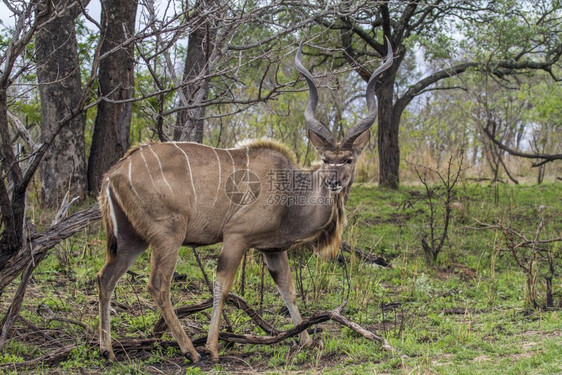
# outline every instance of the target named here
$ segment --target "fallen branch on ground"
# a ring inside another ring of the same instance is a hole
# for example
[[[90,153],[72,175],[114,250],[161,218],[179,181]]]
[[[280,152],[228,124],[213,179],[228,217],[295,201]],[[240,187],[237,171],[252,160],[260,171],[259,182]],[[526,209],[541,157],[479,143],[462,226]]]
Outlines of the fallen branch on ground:
[[[226,342],[244,344],[269,345],[278,343],[288,338],[297,336],[298,334],[314,325],[330,320],[345,326],[369,340],[380,343],[383,349],[394,353],[394,349],[385,338],[376,334],[345,318],[341,313],[347,301],[343,302],[339,307],[333,310],[313,315],[291,329],[284,331],[277,331],[277,334],[269,336],[259,336],[251,334],[238,334],[227,332],[222,332],[218,335],[220,340]],[[25,368],[31,368],[40,365],[51,365],[59,363],[67,359],[73,349],[77,347],[76,343],[55,350],[43,356],[27,361],[0,365],[0,370],[17,370]],[[113,350],[118,353],[153,350],[155,345],[162,347],[179,347],[175,341],[163,341],[157,338],[148,338],[144,339],[133,339],[113,340]],[[184,311],[201,311],[202,307],[207,305],[207,301],[197,305],[183,307]],[[192,340],[195,347],[199,347],[205,344],[207,336]],[[97,340],[92,340],[87,343],[91,350],[96,350],[99,344]]]
[[[358,256],[363,260],[368,263],[376,264],[383,267],[392,268],[392,266],[382,257],[367,253],[360,249],[361,248],[351,246],[348,242],[344,241],[341,246],[341,251],[346,252],[353,253]]]
[[[26,228],[32,233],[27,239],[29,245],[24,248],[20,249],[18,253],[13,255],[2,264],[0,264],[0,296],[4,290],[29,264],[33,262],[37,264],[48,255],[50,249],[65,239],[73,235],[86,227],[92,223],[97,221],[102,217],[97,202],[89,208],[85,210],[77,212],[65,218],[60,220],[43,232],[36,232],[34,227]]]
[[[234,294],[230,294],[225,301],[244,311],[258,326],[264,330],[264,332],[270,335],[277,335],[280,331],[276,329],[268,323],[254,310],[250,306],[243,298]],[[213,298],[209,298],[208,300],[198,304],[180,307],[174,311],[180,319],[190,315],[207,309],[212,307]],[[161,317],[153,329],[153,333],[156,337],[160,337],[167,328],[165,320]]]

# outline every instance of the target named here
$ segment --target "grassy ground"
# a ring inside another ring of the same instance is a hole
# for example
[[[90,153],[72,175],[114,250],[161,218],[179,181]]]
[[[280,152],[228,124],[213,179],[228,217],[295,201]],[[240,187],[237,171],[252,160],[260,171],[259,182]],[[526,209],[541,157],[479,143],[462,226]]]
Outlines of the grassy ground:
[[[96,226],[57,247],[34,273],[14,335],[0,357],[0,364],[30,360],[70,344],[78,344],[67,360],[50,367],[40,365],[31,369],[1,370],[7,373],[163,373],[194,374],[206,372],[226,373],[429,374],[562,374],[562,310],[560,241],[545,247],[553,256],[557,274],[553,281],[554,309],[530,309],[525,275],[505,249],[502,231],[481,229],[482,224],[500,222],[532,238],[541,219],[545,224],[540,239],[560,237],[562,233],[562,183],[541,186],[463,185],[457,188],[457,205],[454,211],[447,241],[436,265],[427,264],[420,241],[428,232],[428,208],[422,187],[406,187],[397,192],[384,190],[368,185],[355,185],[348,207],[348,226],[344,236],[351,244],[389,261],[392,268],[383,268],[363,261],[354,255],[346,254],[347,264],[323,261],[306,251],[292,253],[292,267],[299,290],[301,311],[305,317],[320,311],[332,309],[348,299],[343,315],[362,326],[386,337],[396,350],[394,354],[334,323],[321,323],[322,332],[314,334],[315,346],[301,349],[291,340],[270,346],[238,345],[227,347],[221,343],[221,361],[217,364],[206,363],[197,367],[191,366],[173,346],[118,355],[118,363],[108,366],[88,343],[95,338],[98,320],[95,275],[104,260],[103,232]],[[159,314],[146,292],[149,252],[141,256],[118,285],[112,321],[114,339],[149,337]],[[241,295],[270,322],[280,329],[292,326],[268,274],[261,293],[262,262],[259,254],[251,250],[247,257],[243,291],[241,271],[237,276],[233,292]],[[172,294],[176,306],[200,302],[211,296],[190,248],[183,249]],[[240,311],[228,306],[229,318],[236,332],[264,334]],[[210,310],[182,320],[190,337],[205,335]],[[536,271],[538,304],[545,305],[544,277],[547,266],[539,256],[533,265]],[[218,246],[198,250],[209,276],[213,278]],[[0,303],[3,312],[7,307],[13,286]]]

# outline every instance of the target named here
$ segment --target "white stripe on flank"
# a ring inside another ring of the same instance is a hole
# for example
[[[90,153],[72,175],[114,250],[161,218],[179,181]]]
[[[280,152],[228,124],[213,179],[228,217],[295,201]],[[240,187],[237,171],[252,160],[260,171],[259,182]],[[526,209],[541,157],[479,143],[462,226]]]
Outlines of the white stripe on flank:
[[[233,172],[232,173],[236,172],[236,168],[235,165],[234,160],[229,150],[230,149],[225,149],[226,153],[227,152],[231,159],[233,168]]]
[[[110,185],[108,182],[106,189],[106,193],[110,210],[110,216],[113,223],[113,228],[114,232],[113,234],[116,238],[118,234],[118,230],[117,221],[113,204],[114,204],[110,193]]]
[[[152,183],[155,189],[158,191],[158,187],[157,187],[153,178],[149,167],[143,152],[143,148],[142,146],[139,150],[139,152],[142,158],[144,163],[147,170]]]
[[[220,227],[220,228],[224,228],[224,226],[227,220],[229,220],[231,216],[231,211],[233,208],[233,201],[229,199],[229,207],[226,215],[225,215]],[[233,171],[232,173],[233,175],[236,171],[236,168],[234,160],[231,153],[230,153],[229,149],[224,149],[224,151],[226,151],[230,157],[232,162]]]
[[[173,190],[171,186],[167,180],[164,174],[163,168],[159,157],[154,151],[151,146],[150,144],[149,146],[148,146],[150,150],[156,158],[158,163],[161,174],[164,181],[173,195],[174,194]]]
[[[135,195],[140,199],[140,197],[138,193],[133,184],[132,179],[132,163],[130,158],[128,158],[129,162],[128,169],[128,177],[129,183]]]
[[[246,146],[245,148],[246,154],[246,170],[249,170],[249,147]]]
[[[221,163],[220,158],[215,148],[212,148],[216,156],[218,164],[219,177],[218,181],[217,188],[214,201],[213,206],[215,206],[217,201],[219,192],[220,190],[222,179],[222,167]]]
[[[197,205],[197,195],[194,184],[193,180],[193,176],[190,162],[188,156],[185,151],[181,148],[175,143],[173,143],[175,147],[179,149],[183,154],[185,157],[187,163],[187,167],[191,184],[194,197],[194,207],[198,206]]]
[[[185,141],[168,141],[165,143],[168,143],[178,145],[194,145],[203,147],[208,148],[214,149],[214,147],[206,145],[201,143]]]

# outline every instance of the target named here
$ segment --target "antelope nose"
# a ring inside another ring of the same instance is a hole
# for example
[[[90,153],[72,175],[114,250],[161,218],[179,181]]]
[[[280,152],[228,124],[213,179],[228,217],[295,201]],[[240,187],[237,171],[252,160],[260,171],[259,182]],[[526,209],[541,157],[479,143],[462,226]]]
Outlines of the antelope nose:
[[[335,191],[341,188],[341,184],[339,180],[335,177],[332,177],[327,180],[327,185],[330,190]]]

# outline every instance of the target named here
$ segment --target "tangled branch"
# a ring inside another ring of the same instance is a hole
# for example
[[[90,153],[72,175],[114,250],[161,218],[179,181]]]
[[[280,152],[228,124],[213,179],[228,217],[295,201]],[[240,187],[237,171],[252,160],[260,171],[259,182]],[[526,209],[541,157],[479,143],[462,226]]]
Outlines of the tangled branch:
[[[270,336],[260,336],[252,334],[239,334],[228,332],[219,333],[219,339],[225,342],[243,344],[272,345],[297,335],[315,325],[331,320],[354,331],[361,336],[371,341],[380,343],[382,348],[394,353],[394,349],[385,338],[370,331],[351,321],[342,315],[342,311],[348,301],[345,301],[335,309],[313,315],[291,329],[284,331],[280,331],[273,328],[261,328],[270,330]],[[53,365],[67,359],[78,344],[71,344],[57,349],[43,356],[27,361],[0,365],[0,370],[17,370],[25,368],[31,368],[41,365]],[[154,350],[155,346],[180,348],[176,341],[162,341],[157,337],[152,338],[115,340],[113,344],[113,350],[117,353],[123,353],[137,351],[149,351]],[[202,303],[177,309],[176,313],[181,317],[203,310],[212,306],[212,299]],[[230,294],[228,301],[246,312],[256,321],[255,317],[259,317],[241,297]],[[167,326],[160,320],[156,325],[154,331],[156,337],[160,336]],[[207,336],[193,339],[193,346],[200,347],[206,343]],[[96,350],[99,344],[96,338],[86,343],[90,350]],[[268,327],[267,322],[264,327]]]

